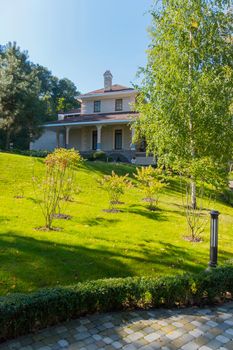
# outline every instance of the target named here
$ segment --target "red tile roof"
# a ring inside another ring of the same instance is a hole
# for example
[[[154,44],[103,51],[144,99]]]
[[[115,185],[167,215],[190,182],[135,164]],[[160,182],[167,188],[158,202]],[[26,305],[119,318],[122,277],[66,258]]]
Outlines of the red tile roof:
[[[57,124],[70,123],[70,124],[79,122],[85,124],[85,122],[102,122],[118,120],[127,121],[138,116],[140,114],[136,112],[119,112],[117,113],[112,113],[92,114],[82,114],[75,116],[71,117],[67,117],[63,120],[60,120],[47,123],[48,124]]]
[[[84,96],[92,94],[107,93],[111,92],[124,91],[128,90],[131,91],[135,89],[121,85],[117,84],[113,84],[111,90],[106,90],[103,88],[92,91],[81,95],[82,96]]]

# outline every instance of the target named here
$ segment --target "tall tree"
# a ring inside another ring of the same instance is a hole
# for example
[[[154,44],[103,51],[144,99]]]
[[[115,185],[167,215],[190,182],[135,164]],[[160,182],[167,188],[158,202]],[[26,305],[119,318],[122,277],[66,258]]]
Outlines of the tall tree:
[[[64,111],[80,107],[80,102],[76,98],[77,95],[80,94],[75,85],[72,81],[66,78],[59,79],[55,76],[53,76],[51,72],[46,68],[38,64],[34,66],[37,73],[38,77],[41,82],[41,97],[46,104],[46,118],[49,119],[56,118],[57,113],[62,110]]]
[[[146,68],[142,70],[143,76],[141,92],[137,102],[136,107],[141,116],[137,124],[137,135],[143,135],[147,138],[148,150],[159,156],[159,161],[172,166],[178,166],[185,171],[190,179],[192,208],[196,208],[196,183],[198,176],[205,177],[205,168],[200,168],[208,160],[208,170],[211,165],[213,173],[227,169],[227,163],[232,155],[233,140],[232,117],[231,109],[233,88],[232,80],[233,76],[233,51],[232,40],[233,18],[229,0],[162,0],[156,5],[156,10],[152,10],[151,42],[148,52],[148,62]],[[207,172],[210,177],[211,172]],[[201,171],[197,172],[198,167]]]
[[[61,109],[65,110],[79,107],[80,103],[75,98],[79,93],[75,85],[68,79],[59,79],[53,75],[47,68],[29,61],[27,52],[22,52],[16,43],[9,43],[4,46],[0,46],[0,148],[9,148],[10,141],[14,141],[14,147],[24,149],[29,147],[29,143],[40,135],[40,130],[39,126],[43,121],[57,118],[57,114]]]
[[[36,136],[37,127],[41,121],[40,118],[43,108],[43,104],[39,98],[41,85],[39,80],[28,59],[28,56],[26,52],[21,52],[19,47],[16,46],[16,43],[9,43],[1,50],[0,59],[0,127],[5,133],[5,148],[9,150],[11,135],[23,130],[21,129],[27,130],[28,137],[30,135]]]

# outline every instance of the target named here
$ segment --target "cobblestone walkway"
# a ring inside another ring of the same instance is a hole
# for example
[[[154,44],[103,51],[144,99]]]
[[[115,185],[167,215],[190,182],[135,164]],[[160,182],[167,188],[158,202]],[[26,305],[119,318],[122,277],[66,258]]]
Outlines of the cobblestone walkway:
[[[167,350],[171,349],[194,350],[198,349],[205,350],[214,349],[229,350],[233,350],[233,303],[229,303],[220,307],[214,308],[202,308],[204,309],[193,308],[178,310],[157,310],[111,313],[85,317],[54,327],[44,330],[38,333],[23,337],[4,343],[0,345],[0,350],[14,350],[18,349],[25,350],[59,350],[63,349],[74,350],[93,350],[97,349],[102,350],[114,350],[118,349],[131,350],[141,349],[146,350],[160,349]]]

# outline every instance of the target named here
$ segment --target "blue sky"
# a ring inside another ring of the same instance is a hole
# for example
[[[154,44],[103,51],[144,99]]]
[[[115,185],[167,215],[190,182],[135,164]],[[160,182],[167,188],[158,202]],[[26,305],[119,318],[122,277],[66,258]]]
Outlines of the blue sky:
[[[128,85],[135,80],[135,75],[139,66],[146,65],[146,55],[145,51],[149,42],[149,36],[147,30],[150,23],[150,16],[148,12],[152,4],[152,0],[0,0],[0,44],[4,44],[9,41],[16,41],[21,48],[28,51],[31,60],[49,68],[59,78],[66,77],[72,80],[83,93],[103,86],[103,74],[106,69],[110,69],[113,75],[113,82]]]

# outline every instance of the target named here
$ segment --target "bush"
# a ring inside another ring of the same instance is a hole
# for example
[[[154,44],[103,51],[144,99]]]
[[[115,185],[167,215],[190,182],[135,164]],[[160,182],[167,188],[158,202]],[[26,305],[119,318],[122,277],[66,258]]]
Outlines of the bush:
[[[0,340],[14,337],[40,329],[64,321],[84,315],[88,313],[109,311],[136,308],[167,307],[197,305],[212,303],[222,300],[233,294],[233,266],[230,265],[194,275],[187,275],[171,277],[151,278],[149,277],[117,279],[108,279],[93,281],[82,283],[72,286],[43,289],[37,292],[29,294],[13,294],[0,298]]]
[[[96,151],[94,152],[93,152],[92,156],[93,160],[95,160],[106,161],[107,157],[105,152],[101,151]]]
[[[125,193],[126,188],[131,186],[131,183],[129,179],[128,181],[128,174],[127,174],[123,176],[117,175],[113,170],[111,174],[112,175],[104,175],[102,179],[101,180],[97,180],[101,187],[102,188],[108,192],[110,209],[108,210],[116,210],[114,205],[120,204],[120,200],[121,196]]]
[[[160,193],[161,195],[162,190],[166,185],[164,181],[165,181],[165,177],[162,169],[158,168],[154,169],[151,165],[147,167],[136,168],[136,172],[133,176],[138,180],[141,191],[144,192],[145,196],[147,196],[143,199],[146,200],[149,204],[149,209],[152,210],[158,205],[159,197]]]
[[[45,150],[25,150],[13,149],[9,151],[6,153],[10,153],[22,155],[35,157],[39,157],[43,158],[47,156],[47,155],[51,153],[51,151]]]
[[[233,206],[233,191],[230,189],[224,189],[223,194],[222,192],[222,196],[221,196],[225,203],[229,204],[229,205]]]

